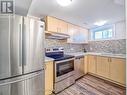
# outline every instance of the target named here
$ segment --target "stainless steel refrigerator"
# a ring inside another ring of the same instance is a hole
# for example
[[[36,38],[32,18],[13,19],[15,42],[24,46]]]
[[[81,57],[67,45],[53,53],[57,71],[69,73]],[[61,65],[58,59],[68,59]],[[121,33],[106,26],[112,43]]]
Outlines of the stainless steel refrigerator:
[[[44,93],[44,68],[43,70],[44,60],[44,22],[42,22],[39,20],[35,18],[19,16],[17,15],[1,15],[0,18],[0,95],[43,95]]]

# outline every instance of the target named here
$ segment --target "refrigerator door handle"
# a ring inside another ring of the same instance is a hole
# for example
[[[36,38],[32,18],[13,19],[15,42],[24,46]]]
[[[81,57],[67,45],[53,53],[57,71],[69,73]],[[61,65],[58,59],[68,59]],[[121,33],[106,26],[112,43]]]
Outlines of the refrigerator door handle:
[[[25,40],[26,40],[24,36],[25,36],[26,28],[25,22],[23,25],[22,38],[22,63],[24,67],[26,64],[26,57],[25,44]]]
[[[19,33],[20,31],[19,36],[19,66],[22,66],[22,26],[23,25],[19,24]]]

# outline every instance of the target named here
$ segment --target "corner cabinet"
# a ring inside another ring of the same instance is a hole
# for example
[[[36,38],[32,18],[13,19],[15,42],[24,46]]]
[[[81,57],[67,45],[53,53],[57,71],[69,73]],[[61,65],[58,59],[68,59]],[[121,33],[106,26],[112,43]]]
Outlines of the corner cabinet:
[[[46,62],[45,64],[46,68],[45,73],[45,95],[51,95],[53,90],[53,62],[52,61],[50,62]]]
[[[82,44],[87,43],[88,43],[88,30],[84,28],[74,25],[70,24],[68,24],[68,32],[70,36],[69,40],[68,38],[68,43],[75,43],[79,44],[77,43],[81,44],[84,43]]]

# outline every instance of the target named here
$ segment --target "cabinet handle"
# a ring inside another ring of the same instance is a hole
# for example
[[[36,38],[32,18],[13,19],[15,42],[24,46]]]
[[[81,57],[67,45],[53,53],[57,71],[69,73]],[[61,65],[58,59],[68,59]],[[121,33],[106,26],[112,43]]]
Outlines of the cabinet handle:
[[[44,66],[44,70],[48,69],[47,68],[46,63]]]
[[[110,58],[108,58],[108,62],[110,62]]]
[[[57,28],[57,32],[61,33],[59,32],[61,32],[61,28]]]
[[[61,32],[61,27],[60,29],[60,34]]]
[[[112,59],[110,57],[110,62],[112,62]]]
[[[19,31],[20,35],[19,40],[19,49],[20,47],[19,52],[19,66],[22,66],[22,28],[21,30],[22,27],[20,23],[19,26]]]
[[[58,31],[58,26],[57,28],[57,33]]]

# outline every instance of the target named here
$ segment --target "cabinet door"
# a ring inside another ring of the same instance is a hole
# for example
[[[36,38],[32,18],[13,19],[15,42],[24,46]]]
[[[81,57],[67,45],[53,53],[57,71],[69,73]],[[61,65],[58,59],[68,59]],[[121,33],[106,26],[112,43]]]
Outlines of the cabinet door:
[[[45,95],[48,95],[52,93],[53,89],[53,62],[48,62],[44,64],[46,65],[45,75]]]
[[[69,40],[68,38],[68,43],[72,43],[74,38],[74,34],[76,30],[74,29],[76,29],[74,25],[70,24],[68,24],[68,33],[70,36]]]
[[[58,31],[59,33],[68,34],[68,27],[67,23],[61,20],[58,20]]]
[[[68,32],[70,36],[69,40],[67,41],[70,43],[78,43],[80,38],[79,36],[80,32],[79,31],[79,27],[75,25],[69,24],[68,25]]]
[[[88,62],[89,60],[88,65],[88,72],[95,74],[96,74],[96,56],[89,55],[88,58]]]
[[[110,62],[109,64],[109,58],[107,57],[103,57],[97,56],[97,75],[107,78],[109,78],[109,66]]]
[[[58,19],[51,17],[47,16],[46,21],[46,31],[55,32],[59,31],[58,30]]]
[[[87,29],[76,26],[77,25],[68,24],[68,32],[70,36],[70,39],[67,41],[70,43],[88,43],[88,30]]]
[[[109,61],[111,61],[110,64],[110,79],[120,83],[123,84],[125,84],[126,80],[126,60],[125,59],[113,58]]]
[[[82,43],[88,43],[88,30],[84,28],[80,28],[80,39]]]
[[[83,34],[82,33],[80,30],[80,27],[76,26],[74,26],[73,41],[75,43],[82,43],[84,38],[83,36],[85,35]]]
[[[88,67],[87,69],[88,65],[88,56],[85,55],[84,60],[84,74],[87,74],[88,72]]]

